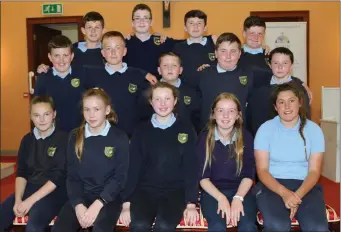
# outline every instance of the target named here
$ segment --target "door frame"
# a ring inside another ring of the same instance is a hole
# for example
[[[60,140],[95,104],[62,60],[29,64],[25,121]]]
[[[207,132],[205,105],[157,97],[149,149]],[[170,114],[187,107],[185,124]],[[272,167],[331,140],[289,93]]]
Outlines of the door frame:
[[[28,66],[28,72],[32,71],[35,73],[37,67],[34,67],[34,61],[33,63],[34,55],[33,57],[34,49],[34,27],[35,25],[44,24],[59,24],[72,23],[76,23],[78,27],[78,35],[79,41],[83,40],[85,38],[84,37],[81,31],[81,27],[83,26],[83,16],[62,16],[60,17],[46,17],[28,18],[26,19],[27,37],[27,44]]]
[[[251,11],[249,16],[257,16],[261,18],[266,22],[306,22],[307,24],[307,30],[306,45],[307,55],[306,53],[307,67],[307,84],[309,87],[309,79],[310,81],[309,74],[309,28],[310,24],[309,19],[309,11]]]

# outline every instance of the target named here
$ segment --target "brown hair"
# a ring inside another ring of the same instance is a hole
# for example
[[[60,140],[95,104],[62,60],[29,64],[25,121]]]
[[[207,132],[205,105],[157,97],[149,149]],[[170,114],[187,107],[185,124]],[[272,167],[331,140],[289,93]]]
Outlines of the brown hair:
[[[240,175],[243,165],[243,154],[244,150],[243,131],[243,121],[242,116],[241,105],[239,101],[236,96],[230,93],[224,92],[217,96],[211,108],[210,118],[207,127],[208,131],[206,139],[206,157],[204,165],[203,173],[208,166],[210,167],[212,163],[212,154],[214,149],[215,143],[215,133],[216,121],[214,118],[214,112],[217,105],[221,100],[232,100],[237,106],[238,113],[239,117],[236,121],[233,129],[230,136],[232,142],[232,137],[235,132],[237,136],[236,141],[233,142],[234,148],[233,153],[231,148],[229,156],[231,158],[235,158],[237,167],[236,171],[236,175]]]
[[[306,109],[304,107],[304,93],[292,83],[285,83],[283,84],[277,85],[272,93],[271,97],[273,106],[275,106],[279,95],[281,92],[288,91],[292,91],[293,93],[298,99],[301,104],[301,106],[299,110],[300,123],[299,130],[300,135],[303,140],[304,143],[305,155],[307,161],[308,159],[306,147],[306,140],[303,133],[304,127],[306,123],[307,119]],[[276,111],[277,115],[279,114]]]
[[[31,110],[33,105],[40,103],[44,103],[49,104],[53,111],[55,111],[56,110],[54,101],[53,101],[52,97],[48,96],[35,96],[31,99],[30,104],[30,110]]]
[[[165,56],[169,56],[176,57],[177,58],[180,66],[182,65],[181,62],[181,58],[176,54],[172,52],[164,52],[166,53],[162,53],[160,56],[158,62],[159,60],[159,65],[161,64],[162,58],[167,57]]]
[[[148,97],[149,101],[152,101],[153,95],[154,90],[158,88],[167,88],[171,90],[173,95],[174,99],[177,99],[177,102],[175,106],[174,107],[173,112],[175,115],[177,111],[177,107],[179,99],[179,93],[178,89],[174,86],[166,82],[157,82],[156,84],[152,85],[148,92]]]
[[[217,38],[217,39],[215,47],[216,50],[218,50],[221,43],[222,44],[223,42],[227,42],[232,43],[236,42],[238,45],[239,51],[241,48],[241,42],[239,38],[233,33],[226,32],[222,34]]]
[[[103,16],[99,13],[94,11],[90,11],[92,12],[88,12],[85,16],[84,14],[83,21],[83,27],[85,27],[85,24],[88,22],[95,21],[99,21],[101,24],[103,29],[104,27],[104,20]]]
[[[126,45],[126,42],[124,37],[122,33],[118,31],[110,31],[106,32],[102,37],[102,41],[101,39],[102,45],[104,40],[105,39],[113,37],[118,37],[122,39],[124,46]]]
[[[88,89],[83,95],[82,99],[82,103],[83,105],[85,99],[89,97],[97,97],[101,99],[104,103],[106,106],[110,106],[111,107],[111,111],[110,112],[106,117],[110,124],[116,124],[118,120],[117,115],[113,110],[111,106],[110,99],[110,98],[107,93],[103,90],[98,88],[91,88],[93,89]],[[80,127],[76,128],[74,132],[76,134],[75,151],[77,156],[80,161],[81,159],[84,147],[84,143],[85,129],[86,122],[84,118],[82,123]]]
[[[133,8],[132,13],[132,20],[134,20],[134,13],[139,10],[147,10],[150,14],[150,19],[152,19],[152,13],[151,9],[148,5],[144,4],[138,4]]]
[[[55,35],[48,43],[48,52],[51,54],[52,49],[59,48],[70,48],[71,53],[73,53],[73,46],[71,40],[67,37],[63,35]]]

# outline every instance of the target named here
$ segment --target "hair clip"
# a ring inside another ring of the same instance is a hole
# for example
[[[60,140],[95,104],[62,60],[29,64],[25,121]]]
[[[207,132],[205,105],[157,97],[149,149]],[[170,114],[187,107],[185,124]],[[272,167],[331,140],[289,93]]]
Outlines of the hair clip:
[[[104,89],[98,87],[94,87],[93,90],[100,90],[104,92]]]

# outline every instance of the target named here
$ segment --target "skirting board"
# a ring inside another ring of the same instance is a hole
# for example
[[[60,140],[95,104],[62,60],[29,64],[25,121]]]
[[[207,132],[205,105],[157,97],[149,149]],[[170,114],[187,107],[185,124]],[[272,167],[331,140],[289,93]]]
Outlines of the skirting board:
[[[17,156],[18,152],[18,150],[0,150],[0,156]]]

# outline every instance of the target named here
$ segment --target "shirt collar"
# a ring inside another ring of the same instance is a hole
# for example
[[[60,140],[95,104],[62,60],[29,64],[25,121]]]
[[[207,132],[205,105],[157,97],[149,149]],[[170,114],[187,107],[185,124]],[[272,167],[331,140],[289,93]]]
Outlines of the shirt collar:
[[[144,39],[143,40],[137,37],[136,38],[142,42],[148,41],[151,37],[153,35],[149,34],[149,36]]]
[[[176,119],[173,113],[172,113],[170,118],[167,123],[163,124],[160,123],[156,118],[156,114],[155,112],[152,116],[151,121],[154,128],[166,129],[172,126],[176,120]]]
[[[228,71],[232,71],[236,69],[237,65],[232,69],[230,70],[226,70],[222,68],[221,68],[219,64],[217,64],[217,69],[218,73],[224,73]]]
[[[55,68],[56,67],[52,67],[53,75],[56,76],[60,77],[60,78],[64,79],[67,75],[72,74],[72,67],[70,66],[68,73],[67,73],[63,75],[58,72]]]
[[[105,123],[106,123],[106,124],[103,130],[97,135],[95,135],[90,132],[88,123],[86,123],[85,128],[85,138],[87,138],[93,136],[99,136],[99,135],[103,136],[107,136],[108,133],[111,126],[111,125],[107,119]]]
[[[123,62],[122,64],[122,68],[119,70],[113,70],[108,64],[108,63],[105,64],[105,68],[107,72],[111,75],[112,75],[117,72],[121,73],[121,74],[125,72],[128,68],[127,64]]]
[[[263,48],[259,47],[261,48],[257,48],[253,49],[255,48],[250,48],[245,45],[244,44],[243,49],[245,53],[255,54],[259,54],[263,53]]]
[[[270,82],[270,85],[274,85],[279,84],[287,83],[291,81],[292,81],[292,78],[290,74],[288,77],[288,78],[282,81],[280,81],[276,80],[274,75],[273,75]]]
[[[177,83],[176,83],[173,85],[177,88],[179,88],[181,84],[181,80],[182,79],[178,78]],[[167,82],[163,79],[159,80],[162,82]]]
[[[201,45],[205,46],[207,42],[207,37],[202,37],[202,38],[200,42]],[[190,38],[187,39],[187,44],[190,45],[194,43],[196,42],[194,42],[191,40],[190,39]]]
[[[82,52],[86,52],[88,48],[86,46],[86,42],[85,41],[83,42],[78,42],[78,50],[79,48]],[[102,46],[102,45],[100,41],[95,48],[95,49],[103,47]]]
[[[219,134],[217,127],[216,126],[214,130],[215,136],[215,141],[221,140],[219,141],[225,146],[226,146],[232,142],[236,141],[237,137],[237,132],[234,132],[233,137],[232,135],[232,140],[226,141],[223,140]]]
[[[44,137],[40,135],[37,128],[35,127],[34,126],[33,133],[34,135],[37,140],[42,139],[43,139],[43,140],[51,135],[55,130],[55,126],[53,125],[51,130],[49,134],[48,135]]]

